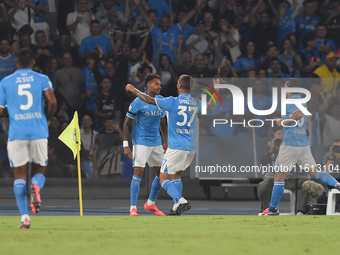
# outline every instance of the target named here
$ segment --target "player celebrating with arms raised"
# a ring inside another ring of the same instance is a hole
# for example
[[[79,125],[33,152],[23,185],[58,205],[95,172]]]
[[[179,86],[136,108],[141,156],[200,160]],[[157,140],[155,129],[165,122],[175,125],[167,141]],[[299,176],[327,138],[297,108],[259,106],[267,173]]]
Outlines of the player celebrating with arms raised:
[[[125,118],[123,128],[123,132],[124,142],[123,140],[124,153],[126,157],[131,158],[131,151],[128,145],[128,129],[132,122],[134,123],[133,132],[133,157],[134,174],[131,182],[130,193],[130,216],[138,216],[136,207],[140,185],[146,162],[147,162],[149,166],[154,168],[157,174],[152,184],[150,195],[148,201],[144,205],[144,209],[153,212],[159,216],[164,216],[164,213],[159,210],[155,205],[155,201],[161,188],[159,177],[160,169],[163,158],[163,149],[166,151],[167,147],[167,135],[165,113],[156,106],[150,105],[137,98],[131,103]],[[164,98],[159,95],[161,88],[161,79],[159,75],[151,73],[146,76],[145,81],[147,88],[147,95],[154,98]],[[159,130],[161,131],[164,143],[163,147],[162,149],[162,141]]]
[[[307,118],[299,108],[294,104],[287,104],[287,111],[284,117],[277,120],[276,122],[278,126],[283,126],[283,139],[275,165],[277,169],[274,178],[274,185],[272,193],[270,207],[264,210],[259,216],[272,215],[279,215],[279,211],[278,208],[280,200],[284,192],[285,179],[295,164],[299,164],[300,168],[305,170],[310,176],[338,189],[340,188],[340,183],[327,172],[319,170],[312,155],[309,144],[309,141],[307,137],[307,124],[306,122]],[[301,87],[301,83],[298,79],[292,78],[286,82],[285,87]],[[287,93],[287,98],[292,99],[301,99],[300,93]],[[307,104],[301,104],[306,108],[307,108]]]
[[[143,93],[130,84],[126,85],[126,90],[132,92],[143,101],[149,104],[156,105],[161,109],[168,112],[168,148],[165,154],[161,168],[160,178],[160,182],[162,186],[173,199],[175,204],[170,212],[170,215],[179,215],[183,212],[190,209],[191,207],[190,203],[182,196],[182,187],[181,176],[184,170],[191,164],[196,150],[197,130],[197,115],[201,108],[201,101],[190,96],[190,85],[192,78],[188,75],[181,75],[177,83],[178,97],[156,98],[151,97]],[[211,108],[215,105],[212,99],[208,103],[208,108]],[[177,181],[173,182],[175,178]]]
[[[47,146],[48,130],[48,123],[56,109],[57,104],[50,79],[46,76],[35,72],[31,70],[35,64],[33,52],[26,48],[24,48],[19,51],[15,61],[18,67],[17,71],[3,79],[0,84],[0,116],[4,112],[6,105],[10,120],[7,150],[10,164],[14,172],[14,192],[19,210],[21,215],[21,223],[20,228],[30,228],[30,220],[27,208],[26,177],[26,168],[27,162],[32,162],[31,208],[34,213],[39,213],[41,202],[39,191],[43,188],[45,182],[45,178],[44,174],[48,160]],[[44,110],[44,94],[48,102],[48,112],[46,117]]]

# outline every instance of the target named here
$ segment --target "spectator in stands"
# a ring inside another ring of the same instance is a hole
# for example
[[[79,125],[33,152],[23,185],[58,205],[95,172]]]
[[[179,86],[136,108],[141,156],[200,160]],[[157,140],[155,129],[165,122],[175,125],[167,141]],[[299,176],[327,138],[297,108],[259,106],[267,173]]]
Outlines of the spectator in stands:
[[[183,40],[184,46],[188,37],[194,34],[196,34],[196,31],[194,27],[187,23],[182,29],[181,31],[180,29],[179,36],[183,36]],[[178,11],[177,18],[180,23],[185,17],[188,12],[183,8],[182,8]]]
[[[57,28],[58,26],[57,20],[58,16],[57,10],[58,8],[59,0],[48,0],[48,2],[49,12],[46,14],[45,15],[46,22],[48,23],[49,29],[50,34],[49,35],[50,40],[56,40],[58,36]]]
[[[323,64],[321,59],[321,55],[316,46],[317,44],[316,37],[314,33],[305,33],[302,39],[302,44],[304,48],[301,51],[301,55],[302,61],[304,65],[303,70],[302,68],[303,77],[310,77],[310,73],[311,73],[317,68]]]
[[[17,40],[14,40],[10,41],[10,53],[11,55],[16,57],[18,52],[19,52],[20,48],[19,43]]]
[[[317,84],[317,87],[313,87],[312,91],[317,90],[321,90],[325,93],[329,92],[333,93],[334,97],[336,94],[336,89],[340,80],[340,73],[336,70],[337,64],[337,59],[339,59],[335,52],[331,52],[327,55],[326,60],[326,64],[323,65],[318,68],[313,72],[312,77],[316,78],[320,78],[319,80],[319,84]]]
[[[283,73],[281,69],[281,61],[277,58],[272,58],[270,64],[270,68],[272,71],[272,73],[270,73],[266,76],[269,78],[276,78],[280,77],[285,78],[290,78],[290,75]]]
[[[95,119],[94,120],[94,130],[98,131],[99,132],[103,131],[105,129],[104,124],[107,119],[113,119],[113,118],[117,119],[121,117],[121,113],[118,107],[112,94],[110,94],[111,85],[111,81],[110,77],[104,77],[101,82],[100,85],[100,91],[95,100],[94,111],[93,111]]]
[[[321,54],[322,58],[322,62],[326,63],[325,62],[325,61],[327,54],[331,52],[331,51],[335,52],[337,51],[337,47],[334,41],[330,39],[326,38],[327,32],[327,30],[326,25],[325,25],[321,23],[317,26],[316,32],[317,48]]]
[[[13,0],[5,0],[0,3],[0,41],[4,39],[11,41],[13,37],[11,22],[11,21],[7,12],[7,10],[5,4],[14,7],[19,5]]]
[[[253,42],[249,41],[246,46],[242,51],[242,56],[238,57],[233,67],[238,75],[238,76],[242,78],[246,78],[247,77],[247,73],[251,70],[255,70],[256,68],[259,64],[259,59],[256,57],[255,52],[255,46]]]
[[[209,44],[206,38],[206,28],[205,24],[203,20],[198,20],[195,27],[196,33],[188,37],[186,41],[185,51],[190,51],[193,57],[194,59],[196,55],[197,54],[203,54],[206,49],[208,48]]]
[[[99,20],[95,19],[90,22],[90,30],[91,34],[83,39],[80,46],[79,51],[79,55],[84,58],[86,58],[89,54],[89,53],[93,51],[97,48],[99,52],[99,46],[103,51],[105,56],[111,51],[110,40],[109,36],[103,35],[101,34],[102,30]]]
[[[159,47],[160,42],[162,42],[161,54],[167,54],[173,63],[174,61],[174,52],[171,52],[169,43],[171,39],[173,48],[173,49],[177,50],[177,37],[179,36],[180,32],[184,27],[191,17],[198,11],[200,6],[197,6],[185,15],[185,17],[178,23],[170,27],[171,22],[169,15],[162,16],[160,23],[160,27],[156,27],[150,19],[142,6],[138,3],[138,9],[146,21],[149,30],[152,37],[153,49],[153,60],[154,60]],[[192,34],[187,41],[191,38]]]
[[[88,10],[87,1],[85,0],[77,0],[77,3],[78,11],[75,11],[68,14],[66,24],[67,24],[67,28],[71,35],[71,41],[75,40],[75,41],[77,45],[81,45],[82,40],[86,37],[91,35],[90,34],[90,22],[94,19],[94,15],[87,11]]]
[[[288,67],[290,76],[293,77],[299,78],[300,76],[300,72],[303,68],[303,64],[300,55],[294,50],[293,45],[290,39],[289,38],[285,38],[282,43],[282,47],[283,53],[278,55],[278,59]]]
[[[52,81],[56,72],[59,68],[57,67],[59,67],[57,58],[53,56],[50,56],[47,61],[46,66],[46,73],[45,73],[50,79]]]
[[[9,53],[10,47],[9,42],[5,39],[1,40],[0,43],[0,81],[5,77],[13,73],[17,68],[15,61],[16,57],[10,55],[12,54]]]
[[[12,26],[15,30],[17,34],[19,31],[24,25],[29,24],[29,25],[34,23],[34,16],[39,13],[35,6],[29,1],[21,0],[8,11],[8,19],[12,22]],[[33,36],[31,39],[34,40]]]
[[[295,20],[293,19],[292,15],[297,6],[297,0],[293,0],[293,3],[294,4],[290,5],[289,1],[286,0],[279,3],[278,13],[280,21],[279,22],[279,27],[277,37],[277,43],[278,45],[282,45],[283,41],[284,38],[289,34],[294,32],[296,28]]]
[[[338,171],[340,168],[340,139],[338,138],[337,138],[333,140],[333,145],[329,148],[329,152],[325,157],[323,162],[324,168],[325,166],[325,171],[332,172]]]
[[[78,47],[72,46],[70,36],[67,34],[62,34],[60,37],[58,51],[57,49],[56,57],[58,58],[58,62],[61,63],[62,63],[62,54],[66,52],[68,52],[71,54],[73,61],[76,66],[83,66],[82,62],[81,64],[78,55]]]
[[[139,68],[138,67],[137,76],[139,80],[138,82],[134,82],[133,85],[142,92],[145,93],[146,93],[147,88],[145,82],[145,78],[148,74],[152,73],[152,68],[149,66],[144,64],[144,65]]]
[[[209,31],[216,31],[216,18],[214,16],[214,12],[211,10],[206,12],[203,15],[203,19],[205,23],[206,27],[206,30]]]
[[[46,36],[48,42],[49,38],[50,30],[48,23],[47,24],[45,15],[49,13],[49,4],[48,0],[30,0],[31,2],[40,13],[40,15],[39,16],[35,15],[34,22],[30,24],[34,31],[43,30]],[[33,40],[31,41],[34,43],[37,41]]]
[[[36,52],[36,47],[35,45],[31,43],[31,38],[29,34],[19,34],[19,42],[20,48],[28,48],[32,50],[34,52]]]
[[[220,78],[230,78],[235,77],[233,78],[238,78],[238,76],[236,72],[232,66],[229,60],[228,59],[224,59],[220,64],[217,71],[217,77]]]
[[[118,10],[114,6],[114,1],[112,0],[103,0],[104,9],[100,10],[96,13],[96,19],[99,20],[101,25],[103,29],[102,34],[110,37],[110,30],[112,29],[124,31],[127,25],[128,21],[122,12]]]
[[[59,136],[60,134],[59,129],[60,131],[60,121],[57,115],[54,115],[51,119],[49,127],[49,135],[55,135]]]
[[[240,34],[239,34],[238,30],[233,27],[228,21],[228,17],[226,15],[219,17],[219,28],[220,32],[219,34],[221,38],[222,48],[227,47],[228,47],[230,53],[232,58],[232,63],[235,63],[237,58],[241,55],[241,53],[239,47]]]
[[[123,138],[122,132],[119,126],[118,122],[114,121],[111,119],[107,119],[105,122],[105,130],[97,135],[95,141],[93,148],[92,158],[93,166],[93,172],[94,176],[104,177],[111,178],[115,178],[120,177],[121,173],[121,146]]]
[[[259,68],[262,69],[266,70],[267,74],[272,73],[272,71],[270,67],[271,61],[272,59],[276,59],[277,58],[279,54],[278,47],[274,44],[270,43],[267,47],[267,51],[265,57],[260,60],[260,64]],[[282,70],[283,73],[287,74],[289,73],[289,69],[288,68],[285,64],[281,62],[281,66]]]
[[[335,0],[331,1],[331,9],[330,13],[326,18],[324,21],[324,23],[327,27],[328,32],[326,37],[332,40],[340,47],[339,45],[340,41],[339,35],[340,33],[340,1],[338,0]]]
[[[148,0],[146,5],[146,1],[142,0],[142,5],[144,6],[148,5],[150,9],[156,10],[158,14],[158,19],[156,23],[156,25],[161,22],[161,18],[165,15],[172,15],[173,13],[171,6],[170,6],[166,0]],[[140,1],[134,1],[137,3]]]
[[[126,110],[125,105],[125,103],[128,98],[128,94],[127,96],[124,87],[127,82],[127,72],[125,68],[120,67],[116,68],[115,63],[111,60],[106,60],[104,64],[102,69],[101,69],[101,59],[99,59],[99,60],[95,62],[93,70],[94,76],[96,80],[97,84],[100,84],[104,77],[108,76],[111,80],[111,87],[110,94],[113,95],[114,101],[115,99],[116,106],[122,113],[123,115]],[[101,72],[101,70],[102,70],[104,71],[104,76]]]
[[[144,51],[143,50],[147,42],[148,38],[146,37],[145,37],[140,47],[138,48],[137,48],[133,46],[130,48],[129,55],[129,60],[130,64],[129,65],[130,69],[128,70],[129,76],[128,80],[132,82],[132,83],[137,82],[138,82],[137,73],[138,68],[139,68],[144,64],[145,64],[151,67],[153,73],[156,73],[156,69],[154,65],[148,60],[146,52]],[[140,59],[141,56],[141,61]]]
[[[55,56],[55,48],[47,43],[47,38],[45,33],[43,30],[39,30],[35,32],[36,50],[35,56],[36,62],[36,66],[38,66],[42,71],[44,74],[46,71],[46,63],[49,57],[54,54]]]
[[[197,53],[194,59],[194,63],[192,67],[188,70],[188,74],[192,76],[194,78],[206,78],[211,77],[213,76],[211,72],[208,68],[205,67],[205,59],[204,55],[199,53],[198,55]]]
[[[268,12],[269,11],[263,11],[260,15],[258,22],[255,18],[255,14],[259,6],[261,1],[259,1],[259,2],[254,8],[251,12],[249,16],[250,20],[250,26],[252,30],[253,39],[256,51],[256,53],[260,55],[264,55],[266,52],[268,43],[271,42],[276,42],[277,38],[277,34],[278,22],[271,22],[271,18]]]
[[[84,115],[81,120],[81,127],[80,131],[81,137],[81,160],[82,160],[81,164],[81,168],[86,174],[87,178],[93,179],[93,173],[92,154],[96,136],[97,136],[98,132],[92,129],[93,121],[92,122],[92,117],[89,115]]]
[[[75,110],[81,115],[84,108],[85,95],[85,91],[84,80],[82,74],[82,70],[73,66],[73,62],[72,57],[70,53],[67,52],[62,55],[63,63],[63,68],[55,73],[53,82],[54,89],[58,102],[59,117],[63,111],[67,112],[69,119],[71,119]]]
[[[99,56],[96,52],[92,52],[88,55],[87,60],[87,64],[88,65],[83,68],[83,77],[85,82],[86,94],[86,110],[90,112],[93,112],[96,108],[96,97],[98,93],[98,88],[97,83],[94,77],[93,70],[95,62],[99,60]]]
[[[304,182],[309,180],[309,177],[305,175],[295,168],[295,171],[291,171],[285,181],[285,188],[294,191],[299,189],[298,206],[298,211],[297,215],[302,215],[308,213],[307,205],[309,202],[309,193],[301,187]],[[282,140],[283,136],[282,130],[278,130],[274,135],[274,139],[269,142],[266,152],[262,156],[260,161],[261,165],[266,166],[274,166]],[[262,182],[258,186],[258,196],[261,203],[261,211],[266,208],[270,205],[270,200],[273,187],[274,183],[274,173],[275,172],[271,171],[266,173]]]
[[[317,4],[316,0],[306,0],[302,3],[304,8],[303,13],[295,17],[296,29],[298,34],[299,40],[300,41],[306,33],[314,33],[316,30],[317,25],[320,23],[321,19],[315,14],[317,10],[315,7]]]
[[[193,63],[192,58],[193,60],[191,52],[184,52],[183,54],[179,56],[179,66],[177,70],[177,75],[180,76],[180,75],[188,73],[189,69],[191,68]]]
[[[177,89],[176,82],[178,78],[174,71],[174,67],[170,59],[167,54],[160,54],[162,55],[157,54],[159,61],[157,66],[156,64],[157,73],[160,75],[161,79],[161,87],[162,85],[161,91],[161,95],[165,97],[172,96],[177,96]]]

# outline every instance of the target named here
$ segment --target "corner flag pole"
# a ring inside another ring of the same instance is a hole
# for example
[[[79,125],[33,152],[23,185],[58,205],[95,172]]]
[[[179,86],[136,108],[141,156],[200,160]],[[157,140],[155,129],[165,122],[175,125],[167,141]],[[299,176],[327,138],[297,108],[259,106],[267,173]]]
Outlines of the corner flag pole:
[[[80,145],[78,141],[77,142],[77,161],[78,175],[78,179],[79,195],[79,200],[80,212],[80,216],[83,216],[83,211],[82,194],[82,190],[81,173],[80,156]]]
[[[83,216],[82,192],[81,175],[80,155],[80,151],[81,139],[79,126],[78,115],[77,111],[75,111],[72,121],[70,123],[66,128],[59,136],[58,138],[72,151],[75,160],[76,156],[77,158],[78,178],[79,194],[80,212],[80,216]]]

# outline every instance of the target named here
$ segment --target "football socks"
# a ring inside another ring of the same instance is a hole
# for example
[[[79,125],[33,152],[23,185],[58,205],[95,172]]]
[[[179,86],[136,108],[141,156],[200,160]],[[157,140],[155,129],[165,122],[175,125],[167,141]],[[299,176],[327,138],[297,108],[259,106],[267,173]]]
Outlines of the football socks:
[[[269,209],[269,211],[275,212],[279,205],[280,200],[284,192],[285,184],[285,182],[283,181],[274,181],[274,185],[271,198],[271,203]]]
[[[136,206],[137,201],[140,188],[140,184],[142,179],[142,177],[135,175],[133,175],[130,188],[130,205],[132,206]]]
[[[13,188],[16,200],[20,213],[20,215],[28,215],[27,200],[26,181],[23,179],[16,179],[14,182]]]

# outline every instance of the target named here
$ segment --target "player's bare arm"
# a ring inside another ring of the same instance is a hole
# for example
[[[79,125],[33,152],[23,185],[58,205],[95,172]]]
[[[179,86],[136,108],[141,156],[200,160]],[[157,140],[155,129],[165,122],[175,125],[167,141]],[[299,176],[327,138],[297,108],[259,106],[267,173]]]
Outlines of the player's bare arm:
[[[2,116],[4,114],[5,110],[5,108],[1,107],[0,108],[0,116]]]
[[[208,108],[207,108],[208,110],[214,108],[215,105],[214,100],[214,99],[217,100],[217,96],[214,92],[213,98],[210,99],[208,103]],[[216,79],[213,80],[214,85],[216,84],[220,84],[220,80],[216,78]],[[220,89],[219,88],[215,88],[216,92],[218,93]]]
[[[44,94],[48,101],[48,111],[46,115],[46,116],[48,123],[51,119],[53,115],[56,111],[57,107],[57,101],[53,91],[49,89],[45,91]]]
[[[156,105],[156,99],[146,94],[141,92],[140,90],[136,89],[133,85],[129,84],[126,87],[126,91],[133,93],[139,98],[146,103],[154,105]]]
[[[131,124],[133,120],[134,119],[132,119],[127,116],[126,116],[124,120],[123,127],[123,141],[128,141],[129,127]],[[131,158],[131,148],[130,150],[129,146],[124,146],[123,144],[124,150],[124,154],[127,158]]]
[[[167,129],[167,123],[166,118],[165,116],[161,118],[160,125],[160,129],[162,137],[162,138],[164,142],[163,146],[164,152],[166,151],[168,146]]]
[[[282,121],[286,125],[294,121],[296,121],[302,118],[303,116],[303,114],[301,110],[298,110],[294,112],[293,116],[288,119],[284,120],[281,118],[277,119],[276,123],[278,126],[282,126]]]

